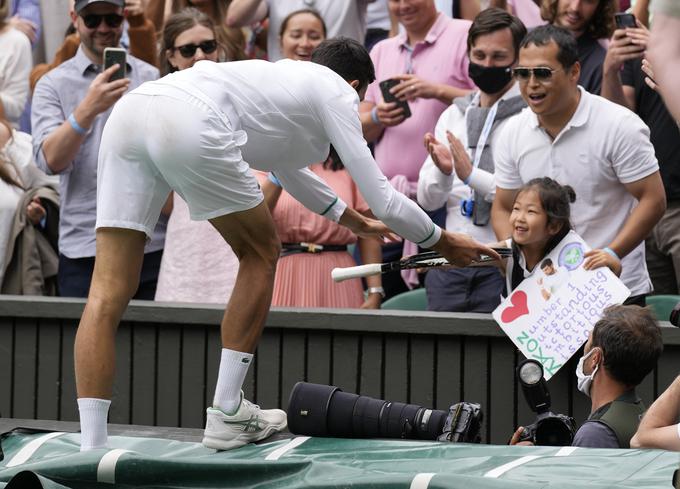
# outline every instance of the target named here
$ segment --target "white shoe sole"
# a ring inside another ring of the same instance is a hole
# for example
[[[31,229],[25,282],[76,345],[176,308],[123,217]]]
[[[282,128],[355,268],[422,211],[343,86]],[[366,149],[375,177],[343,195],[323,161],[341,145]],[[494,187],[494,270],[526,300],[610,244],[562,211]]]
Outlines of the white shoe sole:
[[[279,425],[271,425],[257,433],[243,433],[231,439],[225,439],[205,434],[202,443],[205,447],[218,450],[229,450],[243,446],[247,444],[259,441],[267,438],[277,432],[283,431],[287,426],[287,422],[285,421]]]

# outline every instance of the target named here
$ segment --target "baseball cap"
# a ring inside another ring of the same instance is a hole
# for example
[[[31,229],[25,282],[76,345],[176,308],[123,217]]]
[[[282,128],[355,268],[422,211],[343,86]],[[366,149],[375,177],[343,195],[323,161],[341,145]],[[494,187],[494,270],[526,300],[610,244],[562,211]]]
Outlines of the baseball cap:
[[[75,12],[78,13],[84,8],[89,5],[95,3],[101,3],[99,2],[107,3],[123,8],[125,7],[125,0],[76,0],[74,8]]]

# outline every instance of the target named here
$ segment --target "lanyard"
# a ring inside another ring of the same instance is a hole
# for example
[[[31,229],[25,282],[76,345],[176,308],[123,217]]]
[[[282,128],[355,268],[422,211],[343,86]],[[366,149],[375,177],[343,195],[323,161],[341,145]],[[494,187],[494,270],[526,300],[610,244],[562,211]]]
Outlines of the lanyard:
[[[476,168],[480,164],[482,154],[491,131],[500,100],[500,99],[492,105],[488,113],[483,127],[477,142],[475,154],[473,162],[473,167]],[[475,96],[466,110],[465,115],[466,127],[469,122],[468,119],[469,110],[474,106],[479,106],[479,91]],[[470,141],[468,141],[468,153],[471,153]]]

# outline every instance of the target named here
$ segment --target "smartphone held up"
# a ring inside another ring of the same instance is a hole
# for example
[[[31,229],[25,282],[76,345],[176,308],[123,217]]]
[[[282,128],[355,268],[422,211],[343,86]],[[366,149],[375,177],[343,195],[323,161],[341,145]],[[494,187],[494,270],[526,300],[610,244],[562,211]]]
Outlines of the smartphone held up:
[[[615,13],[615,21],[617,29],[636,28],[637,24],[635,15],[630,13]]]
[[[113,81],[125,78],[126,76],[126,58],[127,54],[125,49],[121,48],[113,48],[109,47],[104,49],[104,71],[117,63],[119,65],[118,69],[113,73],[109,79],[109,81]]]
[[[399,100],[392,94],[390,90],[401,82],[397,79],[388,79],[380,82],[379,85],[384,101],[388,103],[391,102],[397,102],[397,107],[401,107],[403,110],[403,114],[405,119],[411,117],[411,113],[410,108],[407,101],[403,100]]]

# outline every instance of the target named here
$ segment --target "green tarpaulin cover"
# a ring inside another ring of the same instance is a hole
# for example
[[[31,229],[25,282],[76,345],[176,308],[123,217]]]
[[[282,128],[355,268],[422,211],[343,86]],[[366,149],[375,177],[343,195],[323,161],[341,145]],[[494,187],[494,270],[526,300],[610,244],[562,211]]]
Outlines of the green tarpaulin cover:
[[[546,447],[518,447],[393,440],[366,440],[299,437],[219,452],[205,448],[200,444],[151,438],[109,437],[110,449],[79,452],[79,433],[28,433],[13,431],[3,435],[0,440],[3,456],[0,466],[0,489],[29,488],[118,488],[131,487],[154,488],[379,488],[430,489],[555,488],[626,488],[645,489],[670,488],[673,474],[680,464],[680,454],[658,450],[625,450]]]

